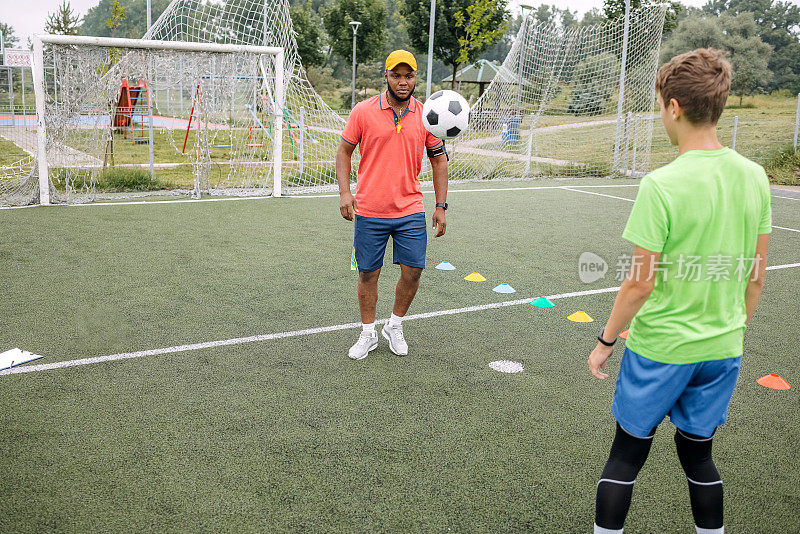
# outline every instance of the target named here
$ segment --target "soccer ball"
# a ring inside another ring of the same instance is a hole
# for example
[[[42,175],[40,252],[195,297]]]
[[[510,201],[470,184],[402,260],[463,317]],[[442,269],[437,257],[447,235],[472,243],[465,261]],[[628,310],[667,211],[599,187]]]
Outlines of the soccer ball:
[[[470,109],[466,100],[457,92],[450,90],[440,90],[430,96],[423,106],[423,125],[433,135],[441,139],[452,139],[458,136],[467,129]]]

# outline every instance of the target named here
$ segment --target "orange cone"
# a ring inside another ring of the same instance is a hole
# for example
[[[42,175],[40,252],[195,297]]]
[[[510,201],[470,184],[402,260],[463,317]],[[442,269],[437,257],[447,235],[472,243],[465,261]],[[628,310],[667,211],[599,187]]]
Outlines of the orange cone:
[[[629,332],[629,330],[625,330],[619,334],[619,337],[624,338],[622,339],[627,339]]]
[[[778,390],[787,390],[791,387],[789,383],[777,374],[770,374],[762,377],[757,380],[757,383],[767,388]]]

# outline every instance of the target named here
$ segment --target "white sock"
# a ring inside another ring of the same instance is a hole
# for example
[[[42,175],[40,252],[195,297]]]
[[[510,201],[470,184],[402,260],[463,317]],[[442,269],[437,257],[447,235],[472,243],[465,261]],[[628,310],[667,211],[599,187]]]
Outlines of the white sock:
[[[371,323],[362,323],[362,332],[365,333],[374,333],[375,331],[375,323],[374,321]]]
[[[621,534],[623,533],[623,529],[607,529],[594,524],[594,534]]]
[[[716,529],[709,529],[703,528],[696,526],[696,530],[697,534],[724,534],[724,526]]]
[[[402,323],[403,317],[395,315],[393,312],[389,320],[389,326],[394,327],[400,326]]]

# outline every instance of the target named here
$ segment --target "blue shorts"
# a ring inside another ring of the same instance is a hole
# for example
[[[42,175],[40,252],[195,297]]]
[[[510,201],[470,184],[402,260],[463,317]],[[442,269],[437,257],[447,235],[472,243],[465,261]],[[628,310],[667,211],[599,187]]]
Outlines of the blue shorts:
[[[360,272],[372,272],[382,267],[388,239],[391,235],[393,242],[393,263],[405,265],[411,267],[424,268],[427,242],[427,231],[425,213],[421,212],[399,218],[374,218],[355,215],[355,223],[354,244],[357,267]]]
[[[717,427],[726,421],[729,403],[737,380],[742,357],[729,358],[688,364],[667,364],[648,359],[626,348],[621,361],[612,407],[612,414],[625,431],[634,436],[642,438],[649,436],[652,429],[659,425],[665,416],[669,415],[673,424],[682,431],[702,437],[711,437]]]

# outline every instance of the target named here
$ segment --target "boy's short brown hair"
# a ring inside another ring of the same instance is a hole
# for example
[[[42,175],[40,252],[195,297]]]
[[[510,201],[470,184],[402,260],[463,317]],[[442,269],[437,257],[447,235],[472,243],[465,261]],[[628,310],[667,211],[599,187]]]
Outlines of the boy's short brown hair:
[[[674,57],[659,69],[656,79],[656,91],[660,94],[665,105],[669,105],[670,99],[674,98],[683,109],[687,119],[693,124],[716,124],[724,108],[730,89],[732,70],[722,51],[708,48],[701,48]]]

